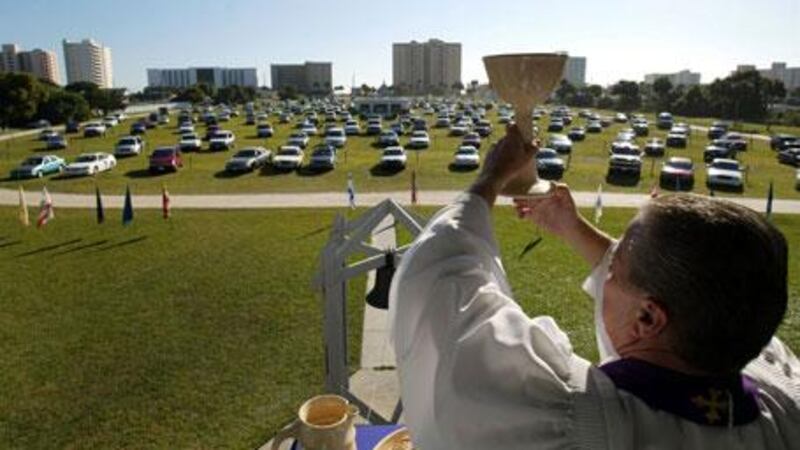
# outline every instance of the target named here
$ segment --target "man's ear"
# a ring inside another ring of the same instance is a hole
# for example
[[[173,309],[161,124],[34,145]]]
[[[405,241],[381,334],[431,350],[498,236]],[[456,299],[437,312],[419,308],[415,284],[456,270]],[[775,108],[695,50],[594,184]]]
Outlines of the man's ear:
[[[663,331],[668,323],[668,314],[664,307],[653,299],[649,298],[642,299],[639,305],[639,310],[637,314],[637,320],[635,326],[635,332],[641,338],[651,338],[656,336]]]

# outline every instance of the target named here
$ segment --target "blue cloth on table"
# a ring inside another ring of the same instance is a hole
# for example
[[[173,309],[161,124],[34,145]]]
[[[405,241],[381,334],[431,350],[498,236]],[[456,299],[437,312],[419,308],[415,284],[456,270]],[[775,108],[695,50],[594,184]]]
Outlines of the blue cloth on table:
[[[395,425],[356,425],[356,442],[357,450],[371,450],[385,437],[396,430],[403,427],[403,425],[393,424]],[[302,448],[296,440],[292,445],[291,450],[302,450]]]

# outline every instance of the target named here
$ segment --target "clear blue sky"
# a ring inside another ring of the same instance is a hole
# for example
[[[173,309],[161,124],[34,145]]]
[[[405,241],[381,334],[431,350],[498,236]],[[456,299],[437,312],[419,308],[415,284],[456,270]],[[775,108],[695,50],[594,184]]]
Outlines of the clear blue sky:
[[[269,83],[268,64],[316,60],[333,62],[334,84],[350,85],[354,73],[357,84],[391,84],[391,43],[435,38],[462,43],[462,81],[487,79],[480,58],[486,54],[517,51],[566,51],[575,56],[587,56],[587,81],[606,84],[622,79],[642,80],[645,73],[678,71],[685,68],[701,72],[703,83],[728,74],[738,64],[749,63],[764,67],[775,61],[785,61],[791,66],[800,66],[800,0],[732,0],[696,1],[680,0],[502,1],[487,0],[433,1],[410,0],[386,2],[362,0],[334,1],[208,0],[97,0],[3,0],[0,9],[0,43],[18,43],[23,49],[42,48],[56,50],[64,77],[62,38],[77,40],[92,37],[112,49],[114,84],[136,90],[146,85],[146,68],[205,66],[257,67],[261,83]]]

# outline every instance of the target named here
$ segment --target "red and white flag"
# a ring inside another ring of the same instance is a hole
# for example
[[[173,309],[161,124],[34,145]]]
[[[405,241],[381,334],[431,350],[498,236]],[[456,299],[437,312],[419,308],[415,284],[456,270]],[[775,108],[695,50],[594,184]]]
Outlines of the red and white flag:
[[[54,213],[52,200],[50,195],[45,186],[42,192],[42,198],[40,204],[40,211],[38,217],[37,223],[37,227],[41,227],[45,225],[50,220],[54,218]]]
[[[162,185],[162,211],[164,219],[170,219],[170,197],[165,185]]]

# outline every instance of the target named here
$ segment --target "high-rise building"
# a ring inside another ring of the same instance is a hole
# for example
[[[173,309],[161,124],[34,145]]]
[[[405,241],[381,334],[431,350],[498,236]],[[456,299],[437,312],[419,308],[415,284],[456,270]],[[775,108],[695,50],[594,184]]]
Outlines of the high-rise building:
[[[35,49],[30,51],[20,51],[16,44],[4,44],[0,56],[0,72],[23,72],[30,73],[38,78],[44,79],[59,85],[60,79],[56,55],[53,51],[39,49]]]
[[[332,63],[328,62],[306,62],[303,64],[271,64],[271,85],[273,90],[280,91],[290,87],[301,93],[309,95],[328,95],[332,90]]]
[[[63,42],[64,58],[66,66],[67,82],[69,84],[77,82],[91,82],[102,88],[113,88],[113,78],[111,54],[110,48],[102,46],[101,44],[91,39],[85,39],[79,42],[70,42],[65,39]]]
[[[456,85],[461,85],[461,43],[449,43],[436,39],[431,39],[427,42],[393,43],[393,82],[396,92],[419,94],[439,92],[445,92],[452,89]]]
[[[575,57],[569,56],[566,62],[564,70],[563,79],[575,86],[581,87],[586,84],[586,64],[587,60],[586,57]]]
[[[759,72],[761,76],[769,79],[782,81],[787,91],[791,91],[799,87],[800,87],[800,67],[787,67],[787,64],[783,62],[773,62],[770,68],[766,69],[757,69],[755,65],[739,65],[735,72],[741,72],[753,70]]]
[[[169,69],[147,69],[148,87],[169,87],[182,88],[201,83],[217,88],[231,86],[258,87],[257,69],[253,68],[236,68],[206,67],[204,68]]]
[[[673,73],[656,73],[646,74],[645,77],[644,82],[648,84],[653,84],[658,78],[667,78],[673,86],[683,85],[681,86],[692,86],[699,85],[701,81],[701,74],[696,72],[692,72],[688,69]]]

